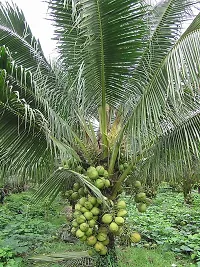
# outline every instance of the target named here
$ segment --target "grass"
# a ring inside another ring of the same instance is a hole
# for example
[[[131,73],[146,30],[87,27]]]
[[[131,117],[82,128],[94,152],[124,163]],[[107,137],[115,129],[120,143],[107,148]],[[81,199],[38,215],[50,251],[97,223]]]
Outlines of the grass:
[[[182,261],[177,260],[174,253],[164,251],[160,248],[149,250],[143,248],[131,247],[129,248],[121,249],[120,248],[118,252],[120,261],[119,267],[170,267],[174,264],[178,267],[192,267],[197,266],[191,264],[187,261],[186,260]]]

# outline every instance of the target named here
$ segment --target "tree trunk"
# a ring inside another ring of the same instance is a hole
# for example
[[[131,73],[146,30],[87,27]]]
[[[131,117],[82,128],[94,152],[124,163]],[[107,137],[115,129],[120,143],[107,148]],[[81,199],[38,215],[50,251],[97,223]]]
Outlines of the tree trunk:
[[[97,262],[97,267],[118,267],[118,260],[115,245],[115,237],[111,232],[109,235],[110,242],[107,246],[108,250],[107,254],[104,256],[99,256]]]
[[[192,182],[189,176],[189,174],[183,181],[183,188],[184,200],[186,204],[192,204],[192,197],[191,193],[192,189]]]

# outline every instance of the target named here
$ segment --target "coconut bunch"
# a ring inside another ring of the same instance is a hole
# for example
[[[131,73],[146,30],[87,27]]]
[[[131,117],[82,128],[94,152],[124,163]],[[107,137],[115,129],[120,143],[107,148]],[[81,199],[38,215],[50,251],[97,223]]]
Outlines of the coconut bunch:
[[[99,189],[102,190],[102,189],[110,187],[111,184],[109,179],[108,178],[108,171],[103,168],[105,167],[101,166],[97,166],[97,167],[90,166],[87,170],[86,175],[87,179],[92,183]]]
[[[135,201],[137,204],[137,208],[139,212],[146,212],[148,204],[149,205],[151,201],[151,200],[147,198],[146,193],[144,191],[140,181],[136,181],[134,184],[135,194]]]
[[[126,170],[128,166],[128,163],[126,162],[122,163],[120,163],[119,166],[119,171],[122,172]]]
[[[86,242],[87,245],[92,246],[95,251],[101,255],[106,255],[107,251],[107,246],[110,242],[109,237],[110,232],[115,235],[119,235],[125,222],[125,217],[127,213],[125,209],[126,205],[125,201],[121,200],[116,203],[116,204],[112,206],[110,212],[102,213],[103,207],[101,200],[93,196],[89,195],[87,197],[83,197],[79,200],[75,206],[75,211],[73,215],[72,228],[71,232],[81,241]]]
[[[126,204],[124,200],[119,200],[114,206],[112,212],[104,214],[101,219],[101,223],[103,223],[103,226],[108,228],[108,232],[110,232],[116,235],[119,235],[122,230],[122,226],[123,226],[125,222],[125,218],[124,217],[126,216],[127,212],[125,208],[126,208]]]
[[[88,237],[90,237],[93,233],[95,226],[97,225],[98,215],[100,213],[100,209],[98,208],[101,202],[100,200],[95,197],[88,195],[87,197],[83,197],[79,200],[75,206],[75,211],[73,215],[74,219],[72,222],[72,233],[82,241],[86,241]]]
[[[105,255],[107,252],[107,248],[106,246],[109,242],[109,240],[106,232],[99,226],[100,214],[103,207],[102,206],[102,201],[94,196],[88,195],[87,197],[83,197],[79,200],[75,206],[74,219],[72,222],[73,227],[71,231],[74,235],[89,246],[93,246],[96,251],[101,255]]]
[[[74,182],[72,189],[69,190],[65,192],[65,197],[67,197],[67,199],[71,202],[72,202],[76,201],[82,197],[87,195],[88,194],[88,190],[81,184],[77,182],[75,184]]]

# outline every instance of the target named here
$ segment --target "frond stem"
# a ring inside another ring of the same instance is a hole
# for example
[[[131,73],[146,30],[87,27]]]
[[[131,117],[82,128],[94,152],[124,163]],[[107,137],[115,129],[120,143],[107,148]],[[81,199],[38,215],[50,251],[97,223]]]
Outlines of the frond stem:
[[[106,107],[106,93],[105,84],[105,80],[104,55],[104,50],[103,37],[102,26],[100,10],[99,4],[99,0],[97,0],[98,18],[99,19],[100,35],[101,54],[101,75],[102,81],[101,79],[102,93],[102,103],[101,114],[100,119],[101,117],[101,124],[102,138],[103,156],[104,158],[107,157],[108,153],[108,149],[107,130],[107,126]]]

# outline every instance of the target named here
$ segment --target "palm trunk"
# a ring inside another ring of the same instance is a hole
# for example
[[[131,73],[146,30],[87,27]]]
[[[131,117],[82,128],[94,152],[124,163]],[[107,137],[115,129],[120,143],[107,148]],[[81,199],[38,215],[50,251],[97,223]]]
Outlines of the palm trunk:
[[[106,256],[99,256],[98,260],[97,261],[96,267],[118,267],[118,260],[115,245],[115,236],[111,233],[110,232],[109,237],[110,243],[107,245],[108,249]]]
[[[190,177],[186,177],[183,181],[183,188],[184,202],[187,204],[191,204],[192,202],[192,194],[191,196],[192,185]]]

